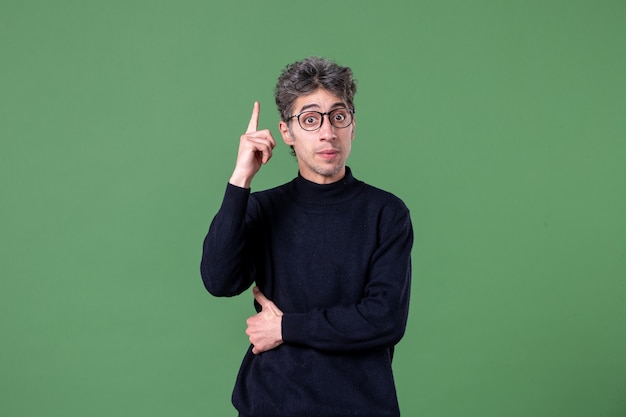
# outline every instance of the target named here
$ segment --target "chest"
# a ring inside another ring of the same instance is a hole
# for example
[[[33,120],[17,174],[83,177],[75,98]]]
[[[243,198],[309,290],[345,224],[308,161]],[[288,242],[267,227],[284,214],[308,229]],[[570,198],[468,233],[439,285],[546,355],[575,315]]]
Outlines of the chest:
[[[291,311],[298,311],[357,302],[363,295],[364,288],[369,278],[371,259],[378,245],[378,231],[375,213],[367,214],[364,207],[338,207],[334,210],[281,210],[265,222],[260,236],[264,255],[259,261],[258,270],[258,278],[271,288],[275,299]]]

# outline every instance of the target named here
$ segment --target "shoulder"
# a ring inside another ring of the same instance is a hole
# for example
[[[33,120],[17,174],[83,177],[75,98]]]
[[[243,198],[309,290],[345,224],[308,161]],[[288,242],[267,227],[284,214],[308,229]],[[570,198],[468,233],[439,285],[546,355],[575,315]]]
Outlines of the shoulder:
[[[287,182],[287,183],[276,186],[268,189],[256,191],[251,192],[251,197],[261,200],[277,198],[277,197],[286,195],[287,189],[291,182]]]
[[[388,207],[397,210],[408,213],[409,210],[403,200],[391,192],[367,183],[362,182],[361,193],[366,199],[368,201],[379,204],[384,207]]]
[[[249,210],[256,211],[272,211],[278,207],[285,206],[287,202],[291,200],[288,189],[290,182],[268,189],[251,192],[249,200]]]
[[[398,233],[403,233],[412,234],[412,224],[410,210],[401,198],[391,192],[363,182],[361,182],[358,212],[363,216],[367,217],[370,224],[376,224],[378,229],[383,236],[397,236]]]
[[[363,182],[362,189],[362,210],[367,216],[369,224],[375,224],[378,235],[381,242],[396,242],[399,244],[406,243],[409,250],[412,245],[413,237],[413,229],[410,210],[401,198],[391,192]]]

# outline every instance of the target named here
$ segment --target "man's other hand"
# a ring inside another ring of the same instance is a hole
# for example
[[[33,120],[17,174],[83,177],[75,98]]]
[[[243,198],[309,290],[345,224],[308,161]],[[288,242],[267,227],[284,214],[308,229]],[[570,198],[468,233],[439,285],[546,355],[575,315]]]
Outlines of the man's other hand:
[[[258,289],[258,287],[254,287],[253,292],[254,298],[262,306],[262,311],[246,320],[247,326],[246,332],[253,347],[252,353],[257,354],[276,348],[283,343],[282,336],[282,320],[283,312]]]

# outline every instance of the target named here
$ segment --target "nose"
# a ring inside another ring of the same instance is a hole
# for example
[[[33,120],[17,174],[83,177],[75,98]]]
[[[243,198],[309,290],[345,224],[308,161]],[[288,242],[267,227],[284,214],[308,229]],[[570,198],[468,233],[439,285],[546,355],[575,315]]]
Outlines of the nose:
[[[332,125],[330,121],[330,116],[331,115],[325,114],[322,119],[322,124],[320,128],[319,129],[320,139],[323,140],[332,140],[336,139],[335,129]],[[326,116],[327,120],[324,120],[324,116]]]

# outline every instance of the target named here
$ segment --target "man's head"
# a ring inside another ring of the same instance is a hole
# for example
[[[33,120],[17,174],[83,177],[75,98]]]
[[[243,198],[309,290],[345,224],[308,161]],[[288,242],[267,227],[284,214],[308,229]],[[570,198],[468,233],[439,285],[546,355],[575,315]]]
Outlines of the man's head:
[[[286,121],[294,113],[293,104],[298,97],[309,94],[320,88],[327,90],[344,101],[350,108],[354,109],[354,98],[356,91],[356,85],[353,79],[352,72],[350,68],[337,65],[335,62],[320,57],[311,57],[288,65],[281,73],[275,88],[275,99],[282,121]]]
[[[356,89],[351,70],[324,59],[313,57],[287,66],[279,78],[275,92],[276,101],[281,117],[279,127],[285,143],[290,146],[297,160],[301,175],[308,180],[319,183],[330,183],[340,180],[345,174],[345,163],[351,151],[351,143],[354,138],[356,122],[354,118],[354,96]]]

